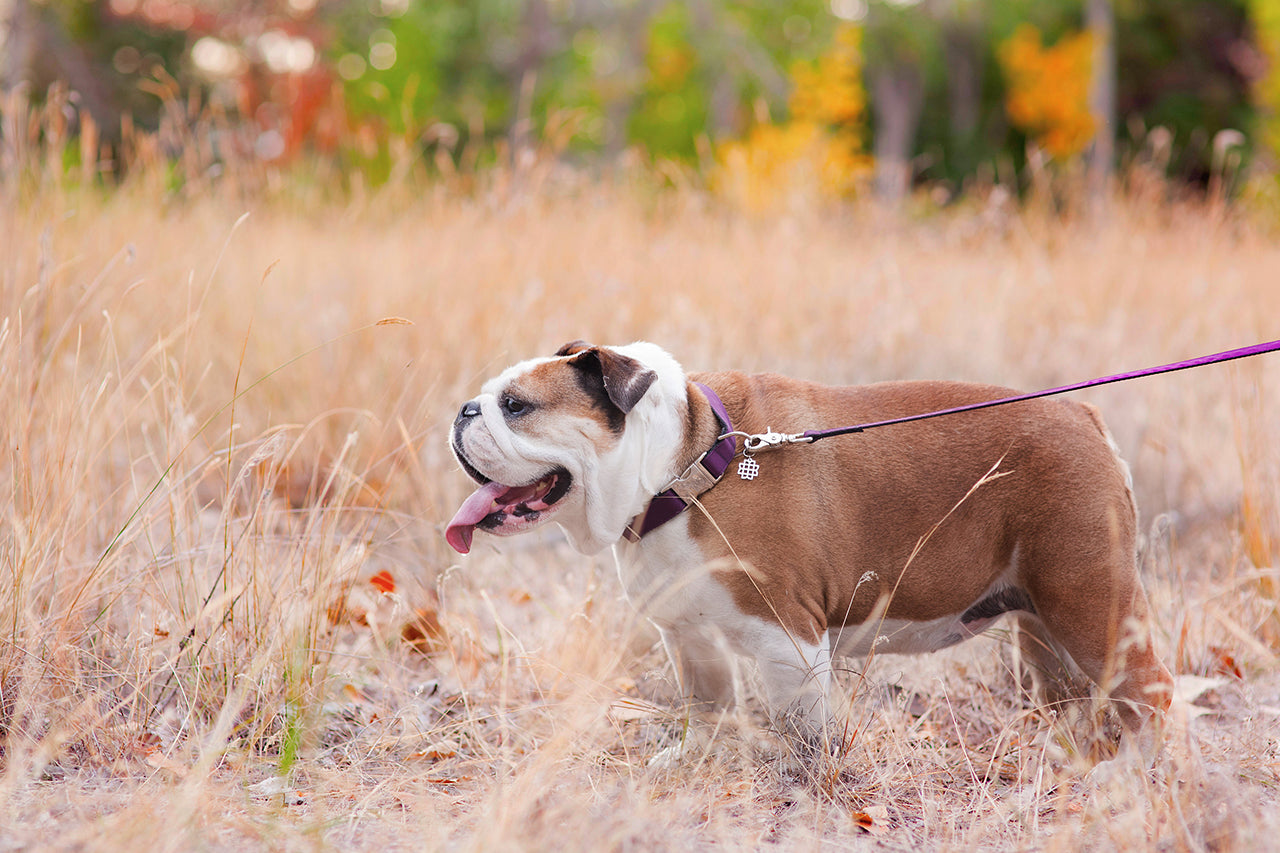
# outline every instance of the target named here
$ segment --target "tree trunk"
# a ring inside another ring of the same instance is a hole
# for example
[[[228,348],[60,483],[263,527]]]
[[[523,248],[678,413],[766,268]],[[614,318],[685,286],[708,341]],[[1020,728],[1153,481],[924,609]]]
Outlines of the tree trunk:
[[[26,80],[34,52],[34,24],[27,0],[0,0],[0,91],[5,91]]]
[[[729,60],[730,52],[727,48],[724,25],[718,14],[718,5],[704,0],[690,3],[692,19],[698,37],[700,60],[711,76],[709,96],[707,130],[711,140],[716,141],[729,136],[734,130],[734,122],[737,106],[736,86]]]
[[[1095,126],[1094,140],[1088,154],[1088,189],[1093,201],[1103,201],[1114,166],[1115,150],[1116,74],[1114,11],[1111,0],[1086,0],[1085,23],[1094,40],[1094,57],[1089,102]]]
[[[645,80],[649,22],[655,10],[655,0],[640,0],[622,5],[621,10],[602,16],[601,32],[614,43],[617,49],[617,64],[604,81],[604,101],[605,125],[604,150],[607,159],[615,159],[625,151],[629,143],[629,127]]]
[[[970,139],[977,129],[980,113],[983,71],[980,41],[975,34],[965,29],[957,28],[947,31],[944,42],[948,79],[949,111],[952,144],[963,143]]]
[[[950,130],[948,159],[952,174],[967,174],[976,167],[978,159],[978,136],[984,75],[983,52],[984,47],[980,21],[967,20],[956,17],[946,21],[943,33],[944,54],[946,65]]]
[[[23,83],[30,84],[32,97],[42,97],[50,85],[61,80],[76,94],[79,109],[90,115],[100,130],[110,137],[118,136],[119,118],[101,70],[83,46],[72,40],[54,13],[43,6],[34,6],[27,0],[0,0],[0,92]]]
[[[895,204],[901,201],[909,191],[911,179],[910,162],[923,101],[923,82],[921,70],[913,62],[900,62],[872,71],[873,110],[875,119],[874,155],[875,159],[875,188],[881,199]]]
[[[532,103],[535,92],[537,76],[545,59],[553,50],[556,35],[546,0],[526,0],[521,29],[521,48],[519,56],[511,70],[515,110],[510,130],[510,136],[513,155],[518,156],[522,150],[530,146],[530,138],[532,131]]]

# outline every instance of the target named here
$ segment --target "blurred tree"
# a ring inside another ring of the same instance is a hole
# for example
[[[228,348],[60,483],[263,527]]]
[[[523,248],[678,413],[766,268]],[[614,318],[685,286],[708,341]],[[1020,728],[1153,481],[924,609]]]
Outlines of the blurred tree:
[[[1085,24],[1093,48],[1088,99],[1093,128],[1093,138],[1089,149],[1088,188],[1095,201],[1103,198],[1114,165],[1115,153],[1116,85],[1115,47],[1115,17],[1111,0],[1086,0]]]
[[[1253,97],[1258,109],[1259,142],[1272,175],[1280,163],[1280,0],[1250,0],[1249,8],[1257,54],[1237,50],[1237,63],[1244,66],[1253,81]]]
[[[1117,113],[1134,149],[1142,148],[1148,130],[1160,126],[1171,132],[1176,143],[1169,169],[1171,176],[1193,183],[1207,184],[1211,172],[1213,139],[1221,130],[1250,128],[1253,124],[1250,97],[1250,57],[1257,55],[1249,39],[1248,17],[1242,0],[1121,0],[1116,7]]]
[[[344,3],[325,11],[334,36],[324,50],[344,82],[344,98],[354,120],[382,126],[380,132],[416,138],[437,121],[455,126],[464,142],[469,134],[510,130],[523,73],[542,59],[541,48],[521,43],[522,4],[517,0],[434,0],[428,3],[376,2]]]
[[[1068,34],[1051,46],[1043,46],[1040,31],[1030,24],[1023,24],[1000,47],[1000,58],[1006,79],[1006,110],[1012,122],[1032,137],[1039,148],[1058,160],[1067,160],[1082,152],[1094,138],[1096,126],[1089,102],[1089,91],[1095,50],[1091,33]]]
[[[875,186],[877,195],[893,204],[906,195],[913,178],[911,164],[916,142],[916,131],[923,107],[928,62],[938,55],[939,35],[936,19],[925,10],[916,9],[919,0],[879,0],[870,4],[866,19],[867,33],[867,78],[871,95],[874,134]]]
[[[569,157],[613,156],[630,147],[696,162],[720,142],[767,124],[787,125],[798,62],[814,62],[832,43],[839,25],[853,23],[865,30],[863,71],[880,193],[900,199],[918,178],[959,187],[976,174],[1008,176],[1021,166],[1028,137],[1046,132],[1008,120],[997,50],[1023,24],[1032,24],[1049,45],[1082,28],[1094,31],[1094,45],[1115,47],[1115,111],[1106,107],[1107,56],[1095,63],[1093,127],[1115,127],[1121,149],[1138,150],[1149,127],[1166,126],[1176,141],[1173,173],[1200,182],[1212,171],[1212,139],[1224,128],[1252,129],[1254,110],[1272,110],[1264,124],[1277,146],[1277,0],[788,0],[429,0],[0,0],[0,88],[26,81],[36,97],[54,79],[69,81],[84,109],[109,131],[125,113],[145,127],[156,127],[161,113],[156,78],[170,94],[203,87],[238,127],[218,139],[249,138],[255,156],[279,162],[313,149],[379,181],[391,176],[391,164],[425,154],[445,169],[449,157],[469,168],[510,150],[552,138],[551,148]],[[1101,166],[1115,161],[1098,137],[1094,162]]]
[[[592,137],[610,159],[622,153],[630,142],[629,133],[644,82],[651,20],[658,6],[657,0],[635,0],[611,6],[603,3],[583,17],[580,28],[573,37],[576,50],[582,51],[589,59],[580,83],[571,75],[566,82],[566,89],[580,88],[590,92],[601,105],[600,131]]]
[[[110,74],[103,74],[103,28],[98,5],[72,0],[36,4],[29,0],[3,0],[0,4],[0,91],[25,83],[31,96],[38,98],[55,82],[65,83],[74,93],[74,99],[109,138],[119,133],[119,113],[116,88]]]
[[[666,3],[650,20],[645,56],[645,75],[634,110],[628,123],[628,139],[642,144],[651,154],[691,158],[695,155],[695,138],[707,125],[709,103],[703,80],[705,69],[694,42],[694,29],[689,8],[681,3]]]
[[[862,29],[849,23],[837,28],[830,49],[812,61],[799,60],[792,65],[791,77],[794,82],[787,121],[775,122],[763,113],[741,140],[727,140],[717,146],[711,185],[721,196],[742,207],[756,211],[775,209],[799,200],[803,204],[850,197],[858,191],[871,167],[864,150],[866,96],[862,81]]]
[[[982,118],[987,42],[986,3],[981,0],[951,0],[942,7],[940,19],[946,82],[949,125],[947,152],[953,168],[961,173],[972,172],[981,156],[979,132]]]

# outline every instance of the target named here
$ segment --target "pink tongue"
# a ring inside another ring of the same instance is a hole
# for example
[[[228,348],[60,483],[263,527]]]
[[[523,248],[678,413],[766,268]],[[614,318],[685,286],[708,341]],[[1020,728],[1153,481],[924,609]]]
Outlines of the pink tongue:
[[[446,538],[451,547],[461,554],[467,554],[470,549],[475,526],[494,510],[495,500],[509,491],[509,487],[497,482],[490,482],[480,487],[463,503],[447,526]]]

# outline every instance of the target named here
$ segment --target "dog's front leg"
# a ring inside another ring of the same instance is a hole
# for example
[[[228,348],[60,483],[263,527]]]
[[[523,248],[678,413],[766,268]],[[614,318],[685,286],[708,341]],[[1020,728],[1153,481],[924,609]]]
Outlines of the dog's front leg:
[[[725,638],[721,635],[697,631],[678,632],[669,628],[659,627],[662,642],[672,663],[684,712],[700,718],[712,716],[706,712],[726,709],[736,702],[737,680],[732,656]],[[670,767],[678,764],[690,756],[698,757],[709,745],[710,741],[700,726],[685,725],[677,742],[658,751],[647,763],[653,767]]]
[[[681,699],[690,706],[708,708],[725,709],[734,704],[737,693],[731,653],[725,637],[698,632],[688,632],[677,634],[673,630],[660,628],[662,642],[674,667]]]
[[[761,629],[761,635],[754,647],[771,715],[780,730],[795,734],[808,746],[826,750],[834,747],[831,727],[832,715],[828,700],[828,693],[831,677],[831,655],[826,643],[810,643],[775,624]]]

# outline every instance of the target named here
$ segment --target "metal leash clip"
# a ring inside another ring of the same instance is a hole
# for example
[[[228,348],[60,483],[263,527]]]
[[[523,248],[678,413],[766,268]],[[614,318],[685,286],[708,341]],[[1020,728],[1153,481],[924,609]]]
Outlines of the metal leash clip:
[[[760,466],[753,457],[755,453],[789,444],[809,444],[815,439],[803,433],[789,434],[775,432],[768,426],[766,433],[754,434],[737,431],[727,433],[720,438],[731,436],[742,436],[743,442],[742,459],[738,467],[738,474],[741,479],[751,481],[760,474]]]
[[[773,431],[771,427],[767,427],[765,433],[757,434],[751,434],[739,432],[729,434],[743,436],[743,453],[749,455],[788,444],[805,444],[813,442],[813,438],[803,433],[787,434]]]

